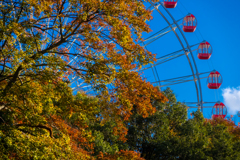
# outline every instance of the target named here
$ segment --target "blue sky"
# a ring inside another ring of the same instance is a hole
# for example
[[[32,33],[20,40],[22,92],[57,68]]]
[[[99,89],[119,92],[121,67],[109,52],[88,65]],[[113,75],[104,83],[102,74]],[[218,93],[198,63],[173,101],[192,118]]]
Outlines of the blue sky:
[[[207,88],[207,79],[202,79],[201,82],[203,94],[203,100],[206,102],[212,102],[221,101],[226,103],[229,112],[228,116],[232,114],[236,115],[236,111],[240,110],[240,85],[240,74],[239,70],[240,66],[239,62],[240,58],[240,18],[239,20],[240,12],[240,0],[232,0],[231,3],[227,1],[207,0],[179,0],[177,7],[174,9],[168,9],[176,20],[183,18],[187,13],[192,13],[197,19],[198,24],[197,29],[194,33],[185,33],[186,36],[190,45],[196,44],[206,39],[213,47],[213,53],[210,60],[198,60],[196,51],[193,52],[194,56],[199,72],[203,72],[210,71],[214,69],[220,72],[223,78],[223,83],[219,90],[211,90]],[[182,56],[167,63],[157,66],[158,73],[161,80],[192,74],[186,57],[187,56]],[[147,48],[159,57],[164,55],[182,49],[173,31],[147,46]],[[170,86],[175,93],[179,101],[192,102],[197,102],[196,93],[194,82],[189,82],[187,83]],[[144,38],[162,29],[168,25],[163,19],[160,14],[155,11],[153,13],[154,18],[149,24],[153,31],[149,35],[145,34]],[[145,76],[150,82],[154,81],[154,77],[151,70],[145,72]],[[207,119],[211,117],[211,109],[204,109],[204,115]],[[232,120],[239,121],[240,117],[235,116]],[[164,13],[162,14],[167,15],[161,7],[158,8]]]

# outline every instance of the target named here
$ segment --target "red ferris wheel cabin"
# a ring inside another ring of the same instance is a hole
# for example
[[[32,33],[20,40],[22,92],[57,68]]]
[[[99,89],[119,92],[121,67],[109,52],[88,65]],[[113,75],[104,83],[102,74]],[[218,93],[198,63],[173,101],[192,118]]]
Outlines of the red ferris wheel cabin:
[[[177,1],[179,0],[164,0],[164,6],[167,8],[175,8],[177,4]]]
[[[185,17],[184,16],[183,23],[183,31],[186,32],[194,32],[196,30],[197,22],[197,21],[194,15],[190,14],[188,15]]]
[[[207,80],[208,84],[207,85],[209,89],[217,89],[221,86],[223,79],[222,81],[222,77],[218,71],[214,71],[210,73],[208,77],[208,82]]]
[[[198,48],[198,55],[197,55],[199,59],[204,60],[206,60],[210,58],[212,53],[212,48],[210,44],[208,44],[210,43],[206,41],[201,43],[200,44]]]
[[[227,114],[227,109],[225,105],[223,103],[219,102],[215,104],[212,110],[212,117],[215,118],[225,118]]]

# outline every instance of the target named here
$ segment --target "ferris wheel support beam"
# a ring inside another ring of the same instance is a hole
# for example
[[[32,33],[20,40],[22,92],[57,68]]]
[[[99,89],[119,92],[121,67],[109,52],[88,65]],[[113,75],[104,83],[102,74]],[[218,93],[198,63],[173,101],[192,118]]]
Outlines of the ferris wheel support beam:
[[[186,47],[183,44],[183,43],[171,24],[168,20],[159,9],[155,7],[155,8],[158,12],[164,19],[172,29],[180,43],[183,49]],[[194,81],[195,83],[196,91],[197,95],[198,103],[200,106],[202,111],[203,111],[202,104],[201,84],[199,87],[200,89],[201,100],[200,102],[199,95],[198,86],[196,81]],[[168,11],[163,5],[161,5],[167,12],[172,19],[175,24],[182,34],[184,36],[179,26],[176,22],[176,21]],[[191,63],[191,61],[188,56],[188,54],[186,54],[186,56],[190,65],[190,66],[194,79],[196,79],[195,77],[195,73],[193,67]],[[187,42],[187,47],[191,54],[192,55],[191,49],[188,43]],[[154,6],[154,3],[151,1],[149,1],[150,4]],[[197,75],[199,83],[200,85],[200,80],[198,76]],[[158,3],[162,4],[161,2]],[[185,39],[186,41],[186,38]],[[198,72],[197,73],[198,75]]]

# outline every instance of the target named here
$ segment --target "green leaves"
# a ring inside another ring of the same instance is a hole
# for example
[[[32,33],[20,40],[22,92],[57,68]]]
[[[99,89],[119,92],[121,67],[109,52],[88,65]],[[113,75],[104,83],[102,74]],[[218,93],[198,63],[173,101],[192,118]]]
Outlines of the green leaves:
[[[239,135],[239,128],[225,120],[221,119],[217,120],[206,120],[199,110],[193,113],[194,117],[193,119],[187,119],[187,107],[179,102],[177,102],[175,96],[169,88],[162,93],[170,100],[164,104],[153,99],[153,106],[157,109],[156,113],[146,118],[144,118],[134,110],[129,122],[126,122],[128,131],[126,144],[130,150],[136,150],[140,152],[142,157],[146,159],[238,159],[239,154],[238,154],[240,147],[235,145],[239,144],[239,138],[233,138],[237,135]]]

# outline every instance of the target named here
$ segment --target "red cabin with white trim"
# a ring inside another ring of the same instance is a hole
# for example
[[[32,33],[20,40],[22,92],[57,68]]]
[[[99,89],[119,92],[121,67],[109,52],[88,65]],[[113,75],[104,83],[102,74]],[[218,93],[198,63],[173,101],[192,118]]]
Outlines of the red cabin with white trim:
[[[212,54],[212,48],[210,44],[208,44],[210,43],[206,41],[201,43],[200,44],[198,48],[198,55],[197,55],[199,59],[204,60],[206,60],[210,58]]]
[[[196,29],[197,25],[197,21],[194,15],[190,14],[188,15],[185,17],[184,16],[183,23],[183,31],[186,32],[194,32]]]
[[[175,8],[177,4],[177,1],[179,0],[164,0],[164,3],[163,3],[166,8]]]
[[[208,82],[207,80],[208,84],[207,85],[209,89],[216,89],[220,88],[221,85],[223,80],[222,81],[222,77],[218,71],[214,71],[210,73],[208,77]]]
[[[219,102],[215,104],[212,110],[212,118],[225,118],[227,114],[227,109],[225,105],[223,103]]]

